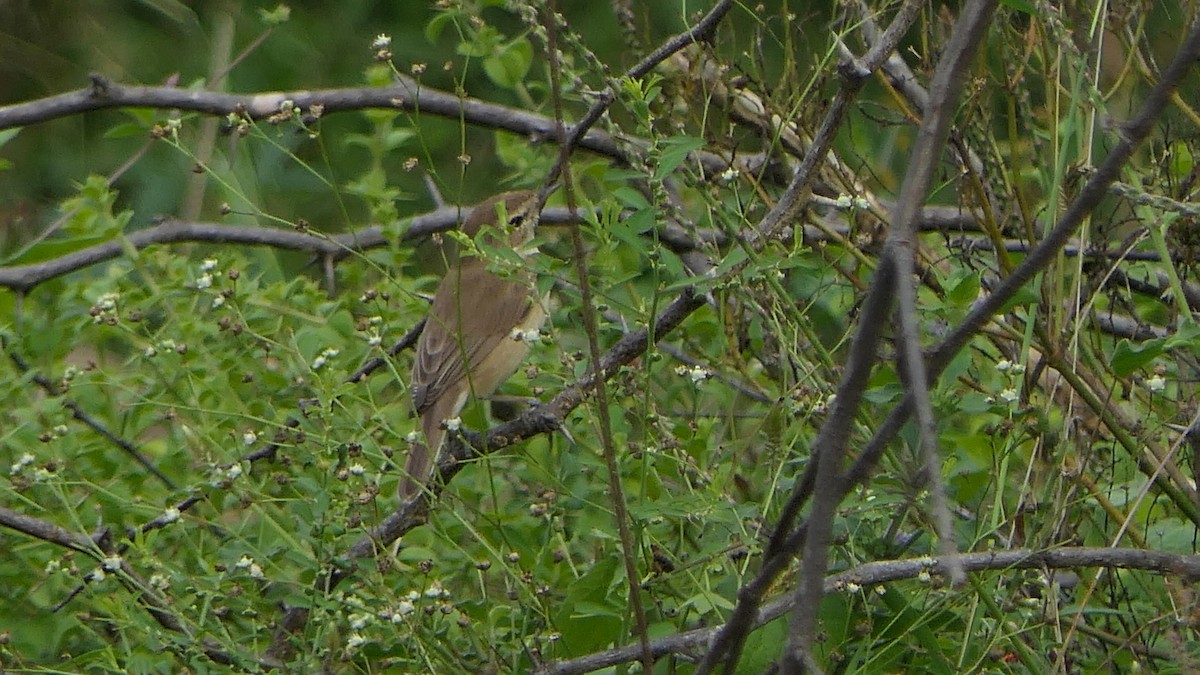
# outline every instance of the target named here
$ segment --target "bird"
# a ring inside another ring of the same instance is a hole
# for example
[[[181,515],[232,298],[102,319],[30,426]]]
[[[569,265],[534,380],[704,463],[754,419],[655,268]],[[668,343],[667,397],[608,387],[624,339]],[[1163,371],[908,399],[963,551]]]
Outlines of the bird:
[[[470,255],[461,257],[439,282],[424,328],[418,340],[410,384],[414,412],[419,415],[426,442],[411,445],[398,494],[405,501],[419,492],[429,480],[446,435],[445,420],[457,417],[471,397],[487,398],[515,372],[530,351],[525,336],[537,334],[547,317],[543,301],[537,296],[532,271],[521,272],[505,278],[489,270],[487,259]],[[530,246],[547,192],[515,191],[495,195],[475,207],[464,220],[460,231],[473,238],[484,232],[481,244],[511,248],[527,258],[537,251]]]

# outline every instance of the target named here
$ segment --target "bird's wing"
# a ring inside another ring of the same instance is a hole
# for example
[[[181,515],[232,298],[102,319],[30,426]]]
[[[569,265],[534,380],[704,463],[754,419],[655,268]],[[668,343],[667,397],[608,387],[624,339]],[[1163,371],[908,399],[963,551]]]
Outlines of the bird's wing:
[[[520,280],[504,279],[488,271],[484,260],[468,259],[449,271],[437,289],[428,320],[418,343],[411,385],[415,409],[419,415],[431,407],[447,390],[473,370],[504,340],[511,339],[511,333],[533,308],[533,300],[526,284]],[[483,292],[459,293],[459,287],[470,289],[483,289]],[[463,339],[463,335],[474,336],[471,340]]]

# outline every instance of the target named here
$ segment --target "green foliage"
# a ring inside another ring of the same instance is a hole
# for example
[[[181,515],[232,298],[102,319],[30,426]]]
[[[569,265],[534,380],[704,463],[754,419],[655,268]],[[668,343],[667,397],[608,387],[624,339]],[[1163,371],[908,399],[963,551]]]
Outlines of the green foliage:
[[[791,217],[797,235],[755,246],[747,235],[784,191],[772,165],[795,169],[838,83],[828,16],[774,2],[755,12],[740,4],[712,41],[637,79],[618,74],[708,4],[638,6],[636,26],[617,26],[607,3],[565,8],[561,85],[568,129],[604,90],[615,98],[600,127],[626,155],[620,160],[576,150],[570,167],[602,349],[653,321],[684,287],[708,294],[709,302],[608,380],[609,411],[634,546],[622,550],[594,396],[563,420],[573,439],[543,434],[466,463],[417,528],[357,559],[348,552],[395,511],[399,466],[420,434],[408,404],[412,351],[387,352],[425,314],[437,274],[455,254],[482,256],[502,276],[529,269],[551,305],[551,321],[502,393],[545,401],[591,371],[572,236],[544,226],[537,258],[449,232],[447,250],[406,240],[411,217],[440,202],[467,204],[510,187],[537,188],[558,157],[558,146],[503,129],[479,129],[453,114],[387,108],[321,116],[287,103],[269,120],[137,108],[1,132],[2,266],[38,265],[111,241],[122,255],[45,281],[26,293],[0,292],[0,396],[0,507],[53,524],[84,543],[75,551],[13,529],[0,529],[0,667],[10,671],[210,672],[218,651],[239,671],[519,672],[637,642],[625,562],[632,564],[651,639],[724,622],[760,566],[768,537],[833,406],[851,335],[862,313],[894,194],[914,135],[900,93],[868,82],[815,185],[819,199]],[[1131,171],[1143,179],[1092,224],[1095,248],[1171,255],[1135,265],[1101,256],[1060,259],[1020,292],[948,364],[930,393],[955,543],[963,551],[1127,543],[1180,554],[1194,554],[1196,521],[1185,478],[1193,460],[1177,431],[1193,425],[1196,332],[1183,291],[1195,273],[1189,227],[1185,193],[1154,200],[1195,178],[1192,142],[1169,131]],[[416,77],[422,87],[553,116],[543,34],[536,7],[495,0],[244,9],[146,2],[146,16],[98,18],[112,38],[71,23],[122,80],[156,82],[175,71],[188,86],[246,91],[391,84],[397,74]],[[1040,571],[985,570],[959,590],[928,574],[899,581],[841,585],[820,604],[817,658],[829,672],[1047,672],[1060,649],[1079,670],[1162,668],[1200,658],[1178,586],[1146,571],[1081,571],[1072,590]],[[976,243],[945,227],[920,239],[918,324],[927,349],[958,325],[1022,256],[995,253],[996,244],[1033,245],[1078,190],[1079,168],[1109,143],[1089,121],[1152,81],[1132,60],[1105,89],[1090,83],[1091,57],[1032,5],[1012,0],[992,32],[954,138],[984,157],[949,171],[933,200],[993,213]],[[829,561],[833,573],[881,560],[937,555],[926,462],[911,424],[881,457],[876,476],[840,503]],[[329,237],[378,225],[387,244],[334,257],[211,241],[132,247],[130,238],[166,213],[183,222]],[[907,392],[893,339],[872,374],[851,437],[855,457]],[[752,633],[737,672],[767,671],[789,636],[786,616]],[[18,62],[57,92],[78,86],[94,56],[65,48],[66,77],[17,50]],[[930,73],[946,27],[927,16],[900,53]],[[501,406],[469,405],[462,421],[476,431],[512,415]],[[1153,339],[1100,328],[1116,312],[1159,330]],[[767,159],[765,166],[713,172],[700,155]],[[222,68],[209,68],[210,39],[225,29],[232,40]],[[308,620],[291,633],[278,629],[285,608],[305,608]],[[1142,37],[1162,21],[1157,15],[1120,25]],[[691,661],[670,655],[657,672],[691,672]],[[373,358],[384,365],[359,383],[349,376]],[[178,625],[168,630],[150,609],[160,604]],[[17,97],[47,93],[20,79]],[[323,585],[334,569],[345,578],[330,592]],[[786,575],[771,596],[792,592]]]

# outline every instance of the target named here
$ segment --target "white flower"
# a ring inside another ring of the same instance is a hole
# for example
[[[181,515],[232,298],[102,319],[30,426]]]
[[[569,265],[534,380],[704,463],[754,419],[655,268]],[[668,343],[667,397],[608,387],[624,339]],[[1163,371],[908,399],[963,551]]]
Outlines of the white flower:
[[[160,573],[155,573],[148,578],[148,585],[161,591],[166,591],[169,587],[169,581],[165,575]]]
[[[375,37],[371,44],[370,48],[373,50],[387,49],[391,43],[391,38],[388,34],[381,33]]]
[[[262,568],[256,563],[252,563],[249,567],[249,574],[251,578],[260,580],[265,578]]]
[[[1007,359],[1002,359],[996,363],[995,368],[998,372],[1007,372],[1013,367],[1013,363]]]
[[[846,590],[847,590],[853,593],[859,593],[862,589],[861,585],[854,582],[846,582]]]
[[[206,273],[198,278],[196,284],[198,289],[206,289],[211,287],[213,280],[211,275]]]
[[[98,308],[104,311],[111,311],[116,308],[117,301],[120,297],[119,293],[106,293],[101,295],[96,304]]]
[[[34,463],[37,459],[30,453],[24,453],[18,460],[18,461],[12,464],[10,468],[10,475],[14,475],[24,470],[24,468]]]
[[[172,523],[177,521],[181,518],[181,513],[177,507],[168,507],[164,512],[161,518],[164,523]]]
[[[369,346],[374,347],[380,346],[382,342],[381,336],[377,335],[371,335],[367,341]]]
[[[372,616],[368,614],[351,614],[349,617],[349,622],[351,627],[356,630],[360,630],[368,624]]]
[[[425,596],[432,599],[443,598],[447,598],[450,596],[450,592],[442,586],[441,582],[435,581],[423,592]]]
[[[405,437],[406,442],[410,443],[410,444],[418,442],[420,438],[420,436],[418,432],[414,430],[409,432]]]
[[[144,357],[151,358],[157,355],[157,349],[153,346],[148,346],[144,351]]]
[[[1162,376],[1156,375],[1146,380],[1146,385],[1149,391],[1156,393],[1164,391],[1166,384],[1166,380]]]
[[[461,429],[462,421],[460,417],[447,418],[449,419],[444,420],[444,425],[447,430],[452,432]]]
[[[922,570],[917,576],[917,580],[922,583],[929,583],[931,579],[931,574],[926,570]]]
[[[247,446],[252,445],[257,441],[257,435],[255,431],[247,429],[243,434],[242,437],[243,444]]]
[[[235,565],[236,568],[243,569],[248,568],[254,564],[254,559],[247,555],[243,555]]]
[[[209,258],[211,259],[204,259],[201,264],[201,270],[206,272],[214,270],[217,266],[219,260]]]
[[[218,295],[213,299],[211,307],[215,309],[220,307],[225,304],[225,299],[223,295]]]
[[[122,561],[121,557],[115,555],[104,558],[102,562],[103,567],[108,571],[113,572],[120,570]]]
[[[356,632],[357,633],[352,633],[347,641],[347,649],[356,649],[368,641],[363,636]]]
[[[1000,398],[1009,403],[1016,402],[1019,398],[1019,394],[1016,389],[1008,388],[1003,390],[1000,394]]]
[[[515,341],[519,341],[528,344],[532,344],[538,341],[539,337],[539,334],[537,330],[525,331],[518,328],[513,330],[510,337]]]
[[[348,471],[353,475],[360,476],[365,473],[365,469],[363,465],[359,463],[355,463],[348,467]]]
[[[227,479],[233,480],[238,478],[243,474],[243,470],[240,464],[234,464],[229,467],[226,472]]]
[[[44,571],[47,575],[55,573],[61,570],[61,562],[56,559],[52,559],[45,565]]]
[[[338,356],[339,350],[331,348],[328,348],[315,358],[311,366],[313,370],[318,370],[324,366],[331,358]]]
[[[691,367],[682,365],[675,368],[675,373],[680,376],[686,376],[691,380],[693,384],[697,384],[711,377],[711,373],[707,370],[699,366]]]
[[[98,583],[104,581],[106,576],[105,572],[101,569],[98,568],[92,572],[89,576],[90,581]]]

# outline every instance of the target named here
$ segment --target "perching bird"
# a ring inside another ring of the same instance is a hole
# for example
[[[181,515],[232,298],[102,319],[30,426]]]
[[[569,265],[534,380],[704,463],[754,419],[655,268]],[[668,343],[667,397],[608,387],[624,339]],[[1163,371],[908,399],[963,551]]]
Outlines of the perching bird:
[[[445,420],[459,416],[469,397],[486,398],[514,373],[528,353],[529,346],[522,336],[538,332],[547,314],[534,288],[532,272],[504,278],[488,270],[488,260],[469,255],[450,268],[437,288],[428,318],[418,343],[411,384],[415,412],[420,415],[426,444],[414,444],[408,457],[399,492],[403,500],[415,495],[428,480],[446,434]],[[473,209],[460,227],[467,236],[476,237],[487,225],[493,228],[482,243],[509,247],[527,257],[537,251],[529,249],[545,198],[531,191],[515,191],[494,196]]]

